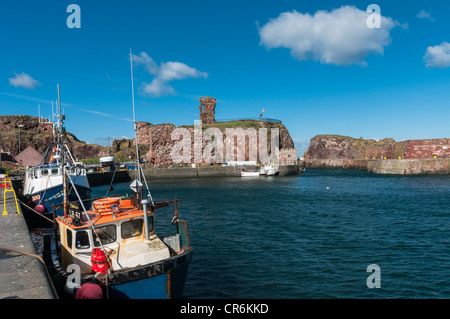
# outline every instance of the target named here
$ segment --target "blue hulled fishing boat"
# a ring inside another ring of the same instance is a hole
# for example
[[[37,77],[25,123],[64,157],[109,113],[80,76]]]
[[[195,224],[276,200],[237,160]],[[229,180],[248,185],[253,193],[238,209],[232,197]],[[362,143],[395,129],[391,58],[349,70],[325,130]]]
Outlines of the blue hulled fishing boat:
[[[134,126],[136,142],[137,165],[137,177],[131,184],[132,196],[126,197],[118,195],[94,199],[89,210],[86,209],[83,201],[75,186],[74,180],[68,171],[63,169],[63,176],[67,176],[67,186],[72,186],[78,198],[78,203],[69,203],[67,192],[64,191],[63,215],[55,219],[56,240],[51,244],[47,244],[45,256],[52,256],[48,263],[65,283],[65,292],[77,299],[89,298],[94,299],[102,298],[161,299],[182,297],[188,269],[194,251],[190,244],[187,222],[179,219],[180,200],[154,202],[148,187],[140,162],[135,117]],[[169,236],[158,237],[155,227],[155,219],[159,217],[160,210],[174,204],[174,214],[170,222],[176,228],[176,232]],[[132,73],[132,57],[130,49],[131,71]],[[147,195],[143,193],[144,181]],[[134,93],[133,95],[133,118],[134,114]]]
[[[52,205],[62,204],[64,197],[64,185],[63,170],[66,171],[74,182],[74,186],[83,200],[91,197],[91,190],[83,163],[75,161],[67,145],[64,141],[64,133],[65,129],[63,123],[65,116],[61,114],[61,109],[60,109],[57,123],[50,122],[46,123],[52,126],[53,130],[53,142],[49,144],[45,153],[39,165],[27,167],[24,181],[23,190],[24,201],[29,207],[42,214],[49,214],[52,210]],[[68,199],[71,201],[78,200],[73,187],[66,188]],[[60,100],[59,93],[59,84],[58,87],[58,100]]]

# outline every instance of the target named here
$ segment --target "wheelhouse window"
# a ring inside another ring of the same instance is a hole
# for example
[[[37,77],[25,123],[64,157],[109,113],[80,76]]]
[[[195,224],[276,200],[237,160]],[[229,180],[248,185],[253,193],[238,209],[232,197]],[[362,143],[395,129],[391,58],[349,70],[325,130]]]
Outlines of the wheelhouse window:
[[[89,236],[87,231],[78,231],[76,234],[76,248],[79,249],[85,249],[90,248]]]
[[[48,170],[47,169],[43,169],[42,171],[41,169],[41,175],[43,176],[47,176],[48,174]]]
[[[148,218],[148,229],[149,233],[153,232],[154,228],[154,219],[153,215],[149,215]]]
[[[53,175],[57,175],[58,173],[58,168],[52,168],[51,171],[52,176]]]
[[[71,229],[67,228],[66,233],[67,245],[69,249],[72,249],[72,233]]]
[[[142,235],[143,227],[143,219],[136,219],[132,220],[126,221],[121,224],[121,236],[124,240],[125,239]]]
[[[94,245],[99,248],[101,242],[102,246],[103,245],[115,242],[117,238],[116,231],[116,226],[114,225],[108,225],[106,226],[94,228],[97,235],[94,234]],[[99,241],[100,238],[100,242]]]

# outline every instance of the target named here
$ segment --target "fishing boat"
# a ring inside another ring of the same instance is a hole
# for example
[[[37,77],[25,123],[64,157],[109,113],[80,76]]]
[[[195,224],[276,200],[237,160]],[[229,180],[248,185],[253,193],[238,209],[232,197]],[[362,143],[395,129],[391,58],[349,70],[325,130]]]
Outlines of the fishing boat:
[[[65,283],[64,292],[76,299],[151,299],[182,298],[188,268],[194,251],[190,244],[187,222],[179,219],[180,200],[154,202],[140,164],[137,129],[135,117],[133,92],[133,113],[136,144],[136,178],[130,185],[132,197],[118,195],[99,198],[92,201],[91,208],[87,210],[75,187],[74,190],[78,198],[78,203],[69,203],[67,196],[64,197],[63,210],[65,215],[55,218],[55,239],[52,244],[44,246],[46,262]],[[155,227],[155,220],[161,209],[169,206],[173,204],[175,209],[171,224],[176,226],[176,233],[168,236],[158,236]],[[69,185],[75,185],[69,173],[65,172]],[[133,80],[132,57],[130,49],[131,76]],[[145,184],[147,196],[143,193],[143,180]]]
[[[190,244],[187,223],[178,218],[180,200],[176,200],[149,204],[146,199],[142,200],[142,191],[136,190],[132,197],[112,196],[95,200],[88,211],[81,209],[81,205],[71,204],[65,216],[56,218],[58,239],[54,244],[52,262],[53,268],[65,282],[66,297],[82,299],[87,295],[92,296],[93,291],[98,291],[95,299],[160,299],[181,298],[193,250]],[[171,222],[178,229],[174,235],[161,237],[156,234],[155,221],[160,209],[174,204],[175,212]],[[73,268],[80,276],[73,282],[71,278]]]
[[[261,167],[260,171],[260,175],[264,175],[271,176],[276,175],[278,172],[278,166],[274,165],[274,164],[272,165],[268,164],[270,165],[265,165]]]
[[[50,143],[39,165],[35,166],[27,166],[23,188],[23,195],[25,204],[39,213],[48,215],[52,211],[51,206],[63,203],[63,169],[68,172],[78,192],[82,199],[90,198],[91,194],[91,190],[83,163],[75,161],[67,145],[63,140],[64,134],[63,120],[65,120],[65,116],[60,113],[57,117],[59,122],[57,124],[49,122],[53,127],[54,136],[52,144]],[[69,200],[77,200],[74,190],[69,187],[68,192]],[[58,100],[59,98],[59,85],[58,87]]]

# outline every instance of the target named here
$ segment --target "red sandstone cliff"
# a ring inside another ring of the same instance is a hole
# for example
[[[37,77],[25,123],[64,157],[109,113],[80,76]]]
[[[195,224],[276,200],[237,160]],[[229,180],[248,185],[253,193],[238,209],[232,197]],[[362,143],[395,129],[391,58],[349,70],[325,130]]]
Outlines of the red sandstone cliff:
[[[4,152],[8,152],[15,156],[19,153],[19,143],[18,139],[19,135],[19,125],[24,125],[20,129],[20,148],[23,150],[30,145],[40,153],[43,154],[48,146],[53,140],[53,136],[52,127],[48,124],[39,123],[39,118],[26,115],[12,115],[10,116],[0,116],[0,147]],[[65,137],[67,143],[73,155],[81,159],[108,155],[107,149],[97,144],[88,144],[77,139],[73,134],[66,132]]]
[[[361,138],[357,139],[349,137],[336,135],[319,135],[312,138],[309,146],[304,155],[306,161],[311,160],[321,160],[344,159],[352,160],[369,159],[400,159],[398,158],[407,159],[434,158],[450,158],[450,138],[415,140],[409,140],[397,142],[393,138],[388,138],[378,141],[372,139],[366,140]]]
[[[173,164],[172,153],[173,148],[177,141],[173,141],[171,134],[177,127],[171,124],[161,124],[155,125],[145,122],[137,122],[137,134],[139,145],[147,146],[147,152],[141,152],[141,157],[154,166],[162,164],[170,165]],[[241,127],[245,129],[252,126],[257,132],[260,127],[266,127],[269,135],[271,128],[278,128],[280,137],[279,141],[280,149],[285,149],[294,148],[294,143],[286,127],[280,123],[268,123],[257,121],[236,121],[234,122],[227,122],[213,123],[209,125],[204,125],[203,129],[214,127],[218,128],[222,131],[224,146],[223,156],[225,161],[226,147],[226,133],[225,129],[228,127]],[[184,127],[190,132],[191,140],[191,151],[192,155],[190,163],[194,163],[194,128],[191,126]],[[246,154],[245,159],[248,160],[249,146],[248,141],[245,146]],[[202,153],[209,141],[203,138]],[[268,138],[267,147],[270,152],[270,135]]]

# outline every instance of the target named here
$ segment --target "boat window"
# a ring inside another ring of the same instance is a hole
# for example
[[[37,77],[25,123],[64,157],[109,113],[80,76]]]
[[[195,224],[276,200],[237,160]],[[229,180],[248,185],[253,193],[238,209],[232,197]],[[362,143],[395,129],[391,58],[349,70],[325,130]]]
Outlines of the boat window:
[[[37,172],[35,169],[33,172],[33,178],[37,178]]]
[[[91,248],[90,247],[89,237],[87,231],[78,231],[76,234],[76,248],[81,249]]]
[[[121,224],[121,236],[124,240],[125,239],[138,236],[142,234],[143,224],[143,220],[141,219],[136,219],[134,220],[126,221]]]
[[[71,229],[67,228],[66,232],[67,244],[68,248],[72,249],[72,233]]]
[[[52,176],[53,175],[57,175],[58,173],[58,168],[52,168],[51,171]]]
[[[150,234],[154,229],[154,220],[153,215],[149,215],[148,218],[148,230]]]
[[[99,238],[100,240],[102,245],[108,244],[116,241],[116,226],[114,225],[109,225],[107,226],[99,227],[95,228],[95,231],[98,236],[97,237],[94,233],[94,242],[96,247],[100,247]]]
[[[48,170],[47,169],[43,169],[42,171],[41,169],[41,175],[43,176],[47,176],[48,174]]]

